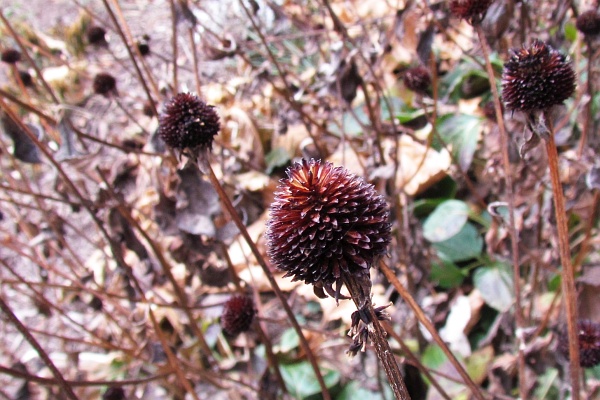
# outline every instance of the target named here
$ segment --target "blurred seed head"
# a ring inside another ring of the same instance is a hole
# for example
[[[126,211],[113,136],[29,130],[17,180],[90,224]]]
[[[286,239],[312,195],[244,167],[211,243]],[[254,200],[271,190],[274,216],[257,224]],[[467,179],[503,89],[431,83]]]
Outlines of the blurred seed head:
[[[33,85],[33,79],[31,75],[28,71],[22,70],[20,70],[18,71],[21,81],[25,87],[32,87]]]
[[[585,368],[589,368],[600,364],[600,324],[587,320],[578,320],[577,327],[579,341],[580,361],[580,365]],[[565,326],[564,332],[558,337],[558,349],[565,357],[569,357],[569,348],[568,337]]]
[[[385,254],[391,239],[391,225],[388,221],[388,209],[384,198],[369,184],[343,167],[334,167],[331,163],[318,160],[303,160],[287,169],[287,178],[281,180],[270,208],[270,218],[267,224],[268,255],[275,266],[286,272],[285,276],[293,280],[315,285],[315,292],[324,295],[323,289],[331,296],[339,299],[341,286],[345,278],[368,278],[369,270],[377,256]],[[333,286],[334,282],[337,288],[334,293]]]
[[[452,14],[459,18],[467,20],[471,22],[480,22],[483,18],[489,7],[493,2],[495,0],[449,0],[449,7]]]
[[[114,387],[109,387],[104,393],[102,397],[102,400],[125,400],[126,398],[124,389],[120,387],[112,386]]]
[[[584,12],[579,15],[576,21],[576,28],[586,36],[594,36],[600,34],[600,12],[591,8],[590,10]]]
[[[104,46],[108,45],[106,38],[106,31],[103,27],[97,26],[90,26],[87,30],[86,34],[88,43],[92,45],[100,46]]]
[[[422,94],[426,94],[431,84],[431,77],[427,68],[423,66],[418,66],[406,70],[403,78],[403,82],[406,87],[410,90]]]
[[[219,117],[213,106],[207,104],[194,95],[189,93],[181,93],[174,96],[166,105],[164,113],[160,118],[159,130],[159,134],[166,144],[174,149],[182,150],[187,149],[203,148],[212,149],[213,137],[220,131],[220,124]]]
[[[513,55],[504,65],[502,81],[502,95],[507,110],[530,112],[536,110],[544,110],[556,105],[561,104],[572,95],[575,89],[575,73],[569,58],[540,40],[535,40],[530,46],[512,51]]]
[[[255,313],[254,305],[252,300],[249,296],[235,295],[230,298],[225,304],[221,318],[221,325],[224,332],[231,336],[236,336],[242,332],[249,330],[251,326]]]
[[[93,84],[93,89],[95,93],[107,97],[112,94],[116,94],[116,79],[112,75],[105,73],[100,73],[95,76]]]
[[[15,64],[21,60],[21,54],[18,50],[11,48],[9,49],[5,49],[2,53],[0,58],[2,62],[9,64]]]

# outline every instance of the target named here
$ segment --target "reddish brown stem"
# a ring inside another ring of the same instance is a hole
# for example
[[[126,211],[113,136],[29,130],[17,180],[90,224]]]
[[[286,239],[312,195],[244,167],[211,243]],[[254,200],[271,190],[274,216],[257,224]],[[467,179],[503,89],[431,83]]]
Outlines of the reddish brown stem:
[[[579,400],[580,396],[580,382],[581,370],[580,365],[579,342],[577,328],[578,313],[577,312],[577,294],[575,285],[574,270],[571,259],[567,218],[564,196],[559,174],[558,155],[556,147],[550,113],[546,111],[544,115],[548,127],[549,133],[545,139],[550,174],[553,192],[560,258],[562,266],[562,288],[565,306],[568,331],[569,347],[570,371],[572,390],[572,400]]]
[[[462,365],[450,350],[437,331],[431,322],[426,316],[422,309],[400,282],[392,270],[381,260],[379,264],[380,269],[388,280],[398,292],[401,298],[406,302],[413,312],[418,321],[427,329],[432,336],[434,340],[440,347],[450,362],[455,368],[462,378],[464,383],[469,387],[474,397],[480,400],[484,400],[484,397],[479,388],[470,377]]]

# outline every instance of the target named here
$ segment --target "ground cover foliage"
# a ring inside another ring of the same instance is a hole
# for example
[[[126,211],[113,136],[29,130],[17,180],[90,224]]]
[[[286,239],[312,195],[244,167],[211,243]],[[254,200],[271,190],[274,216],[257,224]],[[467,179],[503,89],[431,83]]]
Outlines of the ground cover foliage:
[[[388,204],[392,235],[386,255],[370,269],[374,306],[388,306],[389,320],[382,323],[412,399],[523,398],[595,398],[600,394],[598,285],[599,123],[597,1],[458,1],[490,5],[484,14],[460,18],[450,11],[450,1],[415,0],[333,1],[70,1],[48,8],[45,2],[12,2],[2,5],[0,31],[0,241],[0,397],[8,399],[390,399],[394,396],[372,344],[346,354],[353,341],[348,335],[356,308],[352,300],[317,297],[312,286],[286,278],[269,261],[265,228],[278,183],[295,162],[320,158],[367,180]],[[544,114],[553,126],[576,292],[565,290],[551,175],[544,137],[526,113],[510,110],[501,116],[509,140],[504,144],[488,70],[501,97],[503,66],[521,46],[529,46],[537,38],[568,57],[576,74],[574,94]],[[168,148],[157,133],[164,106],[176,93],[194,93],[218,112],[221,128],[206,156],[220,187],[186,155]],[[582,339],[579,392],[574,393],[568,351],[566,306],[574,303]],[[269,277],[274,277],[303,335],[298,334]],[[235,220],[240,218],[255,249],[241,235]],[[228,210],[223,195],[233,204],[236,219]],[[432,322],[433,334],[419,318]],[[266,272],[253,250],[267,263]]]

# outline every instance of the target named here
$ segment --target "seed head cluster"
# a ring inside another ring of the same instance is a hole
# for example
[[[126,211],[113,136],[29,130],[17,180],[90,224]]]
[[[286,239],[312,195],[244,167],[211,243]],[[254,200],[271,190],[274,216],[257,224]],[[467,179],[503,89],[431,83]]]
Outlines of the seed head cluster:
[[[600,323],[596,323],[589,320],[579,320],[577,326],[580,356],[580,365],[585,368],[593,367],[600,364]],[[563,355],[568,356],[569,354],[569,346],[567,334],[565,333],[559,336],[558,345],[558,349]]]
[[[193,94],[187,93],[181,93],[174,96],[166,105],[164,113],[160,118],[159,134],[166,144],[172,148],[178,150],[202,148],[212,148],[213,137],[219,132],[220,128],[219,116],[215,110],[214,106],[208,105]]]
[[[224,332],[231,336],[236,336],[242,332],[249,330],[255,314],[254,304],[251,298],[247,296],[236,295],[232,297],[225,303],[221,319],[221,325]]]
[[[287,179],[281,180],[270,209],[270,218],[267,224],[268,255],[275,266],[286,272],[285,276],[315,286],[315,293],[325,296],[324,291],[339,300],[341,287],[346,278],[367,276],[376,257],[385,253],[390,240],[391,225],[388,221],[388,209],[384,198],[375,191],[374,187],[342,167],[334,167],[332,163],[316,160],[303,160],[287,169]],[[334,293],[333,286],[334,282],[337,288]]]
[[[536,40],[529,46],[513,51],[513,55],[504,65],[502,81],[502,96],[508,110],[528,112],[538,110],[544,110],[556,105],[561,104],[572,95],[575,89],[575,73],[571,63],[565,55],[540,40]]]
[[[418,66],[408,69],[405,73],[403,79],[404,85],[410,90],[418,93],[425,94],[429,88],[431,84],[431,78],[429,72],[427,68],[423,66]]]
[[[449,0],[449,7],[452,14],[459,18],[464,19],[471,21],[480,21],[483,17],[487,11],[493,0]]]

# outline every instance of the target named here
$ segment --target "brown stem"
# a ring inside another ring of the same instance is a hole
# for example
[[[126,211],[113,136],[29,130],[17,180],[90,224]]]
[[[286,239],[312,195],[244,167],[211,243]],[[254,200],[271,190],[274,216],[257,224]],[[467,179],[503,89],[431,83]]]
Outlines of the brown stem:
[[[516,331],[520,331],[524,328],[525,323],[521,301],[521,280],[519,259],[518,234],[515,219],[515,203],[511,170],[508,147],[508,136],[505,127],[502,109],[496,83],[494,71],[491,64],[489,55],[490,51],[484,32],[480,24],[475,24],[474,28],[477,32],[484,56],[486,68],[492,94],[497,122],[500,134],[500,145],[505,175],[506,197],[507,197],[509,220],[509,232],[511,244],[513,275],[513,284],[515,296],[515,315]],[[528,397],[526,379],[526,371],[525,358],[522,343],[522,335],[515,335],[518,355],[519,394],[521,399],[526,400]]]
[[[199,160],[198,163],[202,165],[207,170],[210,181],[217,192],[221,200],[256,259],[263,271],[269,282],[271,287],[280,301],[288,318],[299,338],[302,347],[313,369],[322,392],[323,400],[332,400],[328,390],[318,366],[315,356],[291,308],[287,302],[285,297],[265,261],[240,218],[238,214],[215,174],[210,163]]]
[[[568,331],[571,384],[572,386],[572,400],[579,400],[580,396],[580,378],[581,372],[580,365],[579,342],[577,328],[577,295],[574,276],[574,271],[571,259],[567,218],[564,196],[559,174],[558,155],[556,145],[554,139],[554,135],[550,113],[545,110],[544,115],[549,132],[548,137],[544,137],[548,156],[548,161],[552,185],[558,236],[559,250],[562,267],[562,288],[566,310],[566,315]]]
[[[450,350],[437,331],[434,326],[414,299],[401,283],[389,266],[388,267],[382,259],[379,264],[379,268],[387,279],[394,287],[402,298],[408,305],[415,315],[417,319],[429,332],[432,336],[434,340],[443,351],[450,362],[455,368],[462,378],[464,383],[471,389],[473,396],[479,400],[484,400],[484,397],[479,388],[470,377],[462,365]]]
[[[383,367],[391,387],[396,399],[405,400],[409,400],[410,396],[408,392],[397,363],[386,336],[385,330],[381,326],[372,305],[370,292],[365,294],[365,285],[361,285],[354,277],[345,277],[344,282],[356,306],[359,310],[368,309],[372,323],[372,329],[369,329],[369,337],[373,343],[376,351],[377,356]],[[368,285],[370,289],[370,280]]]
[[[28,330],[26,326],[24,326],[1,296],[0,298],[0,308],[6,315],[11,322],[19,331],[36,351],[54,376],[65,395],[70,399],[77,400],[78,398],[70,385],[65,379],[62,374],[57,368],[44,349]]]

